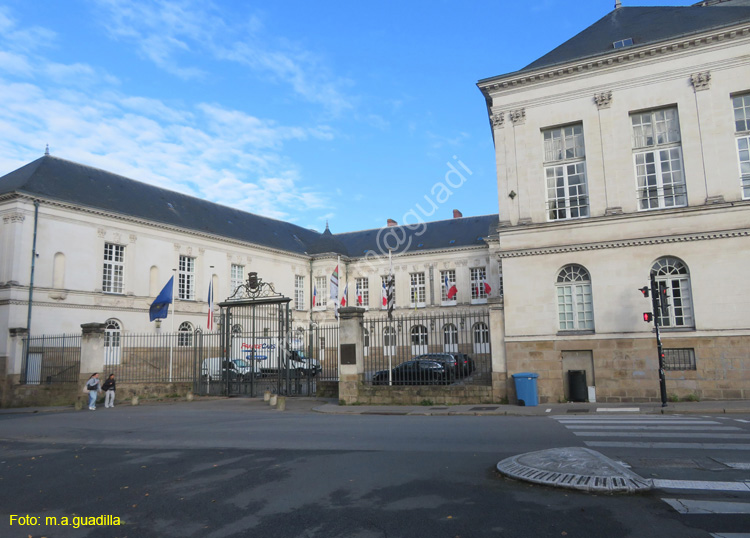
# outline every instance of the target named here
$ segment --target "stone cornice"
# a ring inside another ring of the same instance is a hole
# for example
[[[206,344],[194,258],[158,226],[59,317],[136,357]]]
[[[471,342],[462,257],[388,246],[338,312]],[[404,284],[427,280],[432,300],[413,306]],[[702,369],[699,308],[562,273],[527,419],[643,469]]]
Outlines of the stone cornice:
[[[217,235],[204,233],[189,229],[170,225],[154,221],[149,221],[125,215],[53,200],[45,199],[38,196],[32,196],[22,193],[12,193],[6,196],[0,196],[0,202],[11,199],[38,200],[42,201],[44,205],[79,212],[147,227],[151,229],[158,229],[197,237],[214,242],[218,241],[225,244],[238,246],[244,248],[250,248],[270,253],[294,257],[306,260],[310,259],[309,255],[296,253],[277,249],[239,240]],[[97,229],[102,229],[101,225],[97,225]]]
[[[664,244],[745,237],[750,237],[750,229],[738,230],[718,231],[666,236],[661,236],[589,243],[562,245],[551,247],[532,248],[502,251],[496,253],[498,259],[533,256],[608,249],[635,247]]]
[[[544,67],[536,70],[512,73],[480,81],[476,83],[486,98],[492,98],[490,93],[545,82],[556,81],[562,78],[574,76],[584,73],[617,66],[622,66],[644,60],[662,56],[666,56],[687,50],[702,48],[738,39],[750,37],[750,25],[744,23],[737,26],[691,36],[684,36],[661,42],[619,49],[593,57],[585,58],[553,66]]]

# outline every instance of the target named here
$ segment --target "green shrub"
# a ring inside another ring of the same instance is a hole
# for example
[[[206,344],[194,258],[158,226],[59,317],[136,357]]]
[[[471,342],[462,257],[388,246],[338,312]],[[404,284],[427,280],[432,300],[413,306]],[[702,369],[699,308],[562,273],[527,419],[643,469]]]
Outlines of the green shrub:
[[[425,399],[420,402],[421,407],[422,406],[432,406],[434,405],[433,401],[432,401],[428,399]]]
[[[693,393],[684,397],[684,401],[692,402],[696,402],[700,401],[700,399],[698,395],[694,393]]]
[[[679,396],[677,395],[678,394],[672,393],[668,395],[668,400],[671,402],[678,402],[679,400]]]

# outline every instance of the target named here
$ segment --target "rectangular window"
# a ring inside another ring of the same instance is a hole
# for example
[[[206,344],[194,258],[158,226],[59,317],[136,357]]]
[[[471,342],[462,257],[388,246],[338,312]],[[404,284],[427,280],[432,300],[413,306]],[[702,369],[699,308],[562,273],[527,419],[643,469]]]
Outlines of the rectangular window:
[[[294,294],[295,310],[304,310],[304,276],[295,275],[295,285]]]
[[[230,295],[234,294],[238,287],[244,284],[244,265],[232,264],[230,274]]]
[[[585,153],[582,124],[543,131],[544,145],[544,154],[548,220],[559,220],[589,217],[589,204],[587,188],[585,161]]]
[[[678,349],[665,349],[663,362],[664,364],[664,370],[696,370],[696,363],[694,349],[690,348]]]
[[[321,277],[315,277],[315,302],[314,307],[318,307],[322,308],[326,307],[328,295],[327,288],[328,277],[325,276]]]
[[[639,209],[644,210],[687,206],[686,188],[681,155],[681,140],[678,116],[676,107],[647,112],[631,114],[635,172],[636,174]]]
[[[124,246],[109,243],[105,243],[104,248],[103,280],[102,291],[106,293],[123,293],[124,257]]]
[[[195,277],[194,270],[195,258],[184,256],[180,256],[179,261],[178,290],[178,297],[182,300],[195,300]]]
[[[487,298],[485,283],[486,281],[486,270],[484,267],[470,269],[471,295],[472,303],[477,302],[485,302]]]
[[[743,199],[750,199],[750,94],[734,97],[733,102],[735,126],[741,187]]]
[[[356,278],[355,285],[356,286],[355,293],[356,294],[355,301],[355,306],[369,307],[369,281],[367,277],[363,277],[361,278]]]
[[[446,270],[440,272],[441,284],[441,303],[444,305],[455,305],[457,300],[456,279],[455,270]]]
[[[386,310],[387,306],[387,296],[386,296],[389,278],[389,275],[381,276],[381,308]],[[393,296],[394,306],[395,308],[396,300],[395,276],[394,277],[394,283]]]
[[[425,273],[410,273],[410,306],[425,306],[426,302]]]

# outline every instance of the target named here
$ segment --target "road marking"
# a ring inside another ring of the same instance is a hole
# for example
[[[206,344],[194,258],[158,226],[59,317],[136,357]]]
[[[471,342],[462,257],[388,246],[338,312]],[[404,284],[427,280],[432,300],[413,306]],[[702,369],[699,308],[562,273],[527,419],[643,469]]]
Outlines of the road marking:
[[[583,430],[617,430],[640,431],[645,431],[662,430],[667,431],[671,430],[688,431],[694,430],[703,431],[745,431],[741,428],[732,426],[662,426],[658,424],[651,424],[647,425],[640,425],[636,426],[626,425],[622,426],[618,425],[613,426],[607,425],[575,425],[568,427],[568,429]]]
[[[586,445],[591,447],[628,448],[674,449],[688,449],[711,450],[750,450],[750,444],[735,444],[713,443],[683,443],[661,442],[620,442],[598,441],[585,441]]]
[[[669,438],[691,438],[695,439],[699,438],[720,439],[750,439],[750,434],[742,434],[730,433],[724,434],[720,433],[670,432],[659,432],[655,431],[645,432],[585,432],[573,431],[574,435],[584,437],[646,437]]]
[[[660,489],[677,489],[692,490],[715,491],[737,491],[746,492],[750,491],[750,484],[743,482],[730,482],[708,481],[674,480],[664,479],[653,479],[653,486]]]
[[[669,499],[663,498],[662,500],[674,508],[678,513],[685,514],[750,514],[750,503],[694,500],[688,499]]]
[[[750,423],[750,420],[740,419],[734,419],[735,421],[743,423]]]
[[[658,424],[650,420],[621,420],[616,422],[611,420],[561,420],[559,424]],[[661,424],[722,424],[711,420],[695,420],[688,422],[680,420],[665,420],[657,423]]]
[[[734,469],[741,470],[750,470],[750,463],[738,462],[731,462],[733,463],[725,462],[720,462],[727,466]]]
[[[713,538],[750,538],[750,533],[712,533],[711,536]]]
[[[636,412],[636,413],[640,411],[640,408],[636,407],[633,408],[598,408],[597,407],[596,412],[624,412],[622,413],[629,412]]]

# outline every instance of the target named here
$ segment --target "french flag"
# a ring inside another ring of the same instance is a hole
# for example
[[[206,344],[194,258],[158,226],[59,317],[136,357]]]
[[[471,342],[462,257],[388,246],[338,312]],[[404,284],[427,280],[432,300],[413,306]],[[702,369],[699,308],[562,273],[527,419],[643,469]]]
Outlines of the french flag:
[[[385,280],[383,280],[382,287],[382,294],[381,292],[382,298],[382,306],[385,307],[387,306],[387,293],[386,284]]]
[[[345,307],[347,303],[348,285],[348,281],[345,287],[343,294],[341,298],[341,302],[340,303],[342,307]]]
[[[453,300],[457,293],[457,288],[455,284],[450,284],[447,274],[444,278],[444,283],[446,291],[446,296],[448,300]]]
[[[490,295],[491,291],[491,288],[486,279],[486,276],[483,280],[483,283],[484,291],[486,295]]]
[[[209,284],[208,297],[208,308],[207,327],[208,331],[213,329],[213,296],[212,279]]]
[[[361,306],[363,305],[363,299],[361,291],[359,286],[357,283],[356,288],[356,300],[358,305]]]
[[[314,284],[313,297],[313,307],[318,305],[316,303],[317,299],[317,289],[315,285]]]

